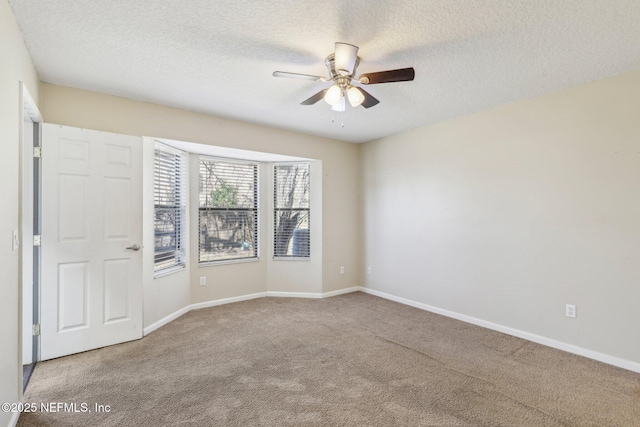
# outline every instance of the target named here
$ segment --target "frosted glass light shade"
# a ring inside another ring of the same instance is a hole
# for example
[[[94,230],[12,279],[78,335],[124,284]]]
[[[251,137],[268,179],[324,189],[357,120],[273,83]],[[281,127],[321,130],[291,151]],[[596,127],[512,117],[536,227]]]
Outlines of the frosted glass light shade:
[[[346,104],[345,97],[341,97],[339,101],[331,107],[333,111],[342,112],[344,112],[346,108]]]
[[[328,104],[333,106],[340,102],[341,96],[342,95],[341,90],[336,84],[328,89],[324,97],[324,99]]]
[[[350,103],[352,107],[356,107],[361,105],[365,98],[361,91],[357,88],[352,86],[348,89],[347,94]]]
[[[335,44],[335,69],[337,73],[345,76],[352,74],[354,70],[356,61],[357,59],[358,47],[350,44],[337,42]]]

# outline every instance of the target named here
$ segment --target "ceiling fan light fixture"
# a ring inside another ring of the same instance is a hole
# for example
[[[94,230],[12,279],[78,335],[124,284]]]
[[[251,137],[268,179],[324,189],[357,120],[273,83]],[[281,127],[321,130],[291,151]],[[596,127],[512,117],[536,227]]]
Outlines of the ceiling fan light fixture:
[[[332,110],[338,112],[344,112],[346,108],[346,102],[345,97],[340,97],[339,101],[331,107]]]
[[[335,85],[329,88],[326,93],[324,97],[324,99],[328,104],[333,106],[339,103],[341,98],[342,98],[342,92],[339,86]]]
[[[356,107],[361,105],[363,102],[365,98],[361,91],[356,87],[352,86],[348,89],[347,93],[348,99],[352,107]]]
[[[358,47],[347,43],[335,42],[335,68],[336,72],[344,76],[351,75],[354,71],[355,66],[357,58],[357,54],[359,49]]]

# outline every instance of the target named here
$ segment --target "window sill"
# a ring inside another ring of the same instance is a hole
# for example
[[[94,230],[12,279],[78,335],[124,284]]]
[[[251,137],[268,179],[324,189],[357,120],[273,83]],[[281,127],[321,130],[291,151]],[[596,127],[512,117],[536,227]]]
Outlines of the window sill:
[[[295,257],[291,256],[293,257],[272,257],[273,261],[311,261],[311,257]]]
[[[207,267],[221,265],[238,264],[242,263],[246,263],[259,262],[261,258],[257,257],[251,258],[246,258],[226,260],[215,261],[211,261],[198,263],[199,268],[203,267]]]
[[[155,279],[176,273],[182,271],[186,269],[186,265],[179,265],[181,266],[177,266],[165,269],[155,272],[154,273],[154,279]]]

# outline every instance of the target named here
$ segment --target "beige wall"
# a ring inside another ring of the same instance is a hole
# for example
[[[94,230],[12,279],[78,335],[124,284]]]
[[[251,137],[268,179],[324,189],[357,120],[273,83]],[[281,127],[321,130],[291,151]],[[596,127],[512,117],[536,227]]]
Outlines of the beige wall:
[[[2,182],[2,195],[3,201],[0,205],[0,269],[2,273],[0,288],[0,334],[2,341],[0,348],[0,402],[18,402],[21,396],[21,365],[19,345],[19,314],[18,251],[12,251],[12,231],[19,229],[19,188],[16,184],[19,180],[20,124],[22,120],[22,112],[19,103],[19,82],[23,81],[37,104],[39,99],[39,81],[34,67],[23,41],[17,24],[7,2],[3,0],[0,5],[0,143],[3,149],[0,157],[0,182]],[[0,425],[7,425],[11,419],[12,413],[0,412]]]
[[[366,287],[631,361],[640,362],[640,309],[640,98],[640,72],[636,71],[533,99],[422,128],[362,145],[365,264],[372,266],[372,274],[365,274]],[[578,319],[565,318],[565,303],[577,304]]]
[[[322,162],[322,178],[321,185],[322,199],[321,226],[322,232],[321,281],[309,286],[301,284],[299,288],[289,280],[280,288],[274,284],[275,289],[291,292],[327,292],[360,284],[360,254],[358,241],[361,215],[357,194],[359,187],[359,147],[353,144],[245,123],[91,92],[42,83],[42,110],[47,122],[137,136],[148,136],[315,159]],[[264,291],[264,266],[252,263],[217,266],[217,270],[198,268],[191,263],[191,303]],[[145,316],[145,326],[169,314],[164,310],[159,310],[151,317]],[[198,286],[200,275],[212,276],[206,289]],[[340,266],[345,266],[345,275],[339,275]],[[234,276],[233,283],[222,279]],[[144,295],[152,296],[148,287]],[[256,280],[262,280],[262,286],[257,285]],[[222,273],[216,280],[216,272]]]

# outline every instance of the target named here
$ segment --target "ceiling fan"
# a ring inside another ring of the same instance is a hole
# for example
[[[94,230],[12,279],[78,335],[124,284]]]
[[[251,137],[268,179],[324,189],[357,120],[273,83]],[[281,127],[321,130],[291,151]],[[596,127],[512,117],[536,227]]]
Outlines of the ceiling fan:
[[[380,101],[360,87],[354,86],[351,82],[356,82],[364,85],[395,82],[410,81],[414,80],[415,72],[413,68],[407,68],[362,74],[358,78],[354,78],[360,59],[357,55],[359,48],[351,44],[335,42],[335,52],[329,55],[324,61],[329,73],[328,77],[278,71],[273,72],[274,77],[294,78],[324,82],[334,82],[332,86],[317,93],[301,103],[303,105],[312,105],[322,99],[332,106],[333,111],[345,111],[347,98],[352,107],[362,105],[365,109],[377,105]]]

